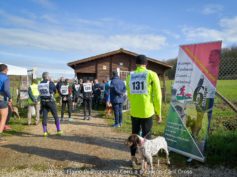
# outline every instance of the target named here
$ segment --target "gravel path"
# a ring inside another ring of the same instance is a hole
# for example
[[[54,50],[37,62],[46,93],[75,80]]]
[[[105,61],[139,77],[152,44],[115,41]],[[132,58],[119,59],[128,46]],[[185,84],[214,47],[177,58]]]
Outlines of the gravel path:
[[[55,135],[55,126],[52,119],[49,120],[49,132],[52,132],[48,138],[42,137],[42,130],[41,125],[26,128],[25,132],[7,138],[7,143],[0,145],[0,176],[8,177],[9,176],[15,177],[40,176],[38,177],[47,176],[136,176],[137,171],[133,171],[129,166],[130,155],[128,147],[124,145],[124,141],[128,136],[128,134],[115,132],[108,124],[106,120],[93,117],[93,119],[89,121],[82,120],[82,115],[78,116],[74,115],[74,121],[69,123],[67,120],[62,123],[62,130],[64,131],[64,135],[60,137]],[[161,164],[159,168],[154,176],[232,176],[236,176],[236,171],[223,168],[212,170],[205,167],[201,167],[194,169],[180,169],[168,167],[166,164]]]

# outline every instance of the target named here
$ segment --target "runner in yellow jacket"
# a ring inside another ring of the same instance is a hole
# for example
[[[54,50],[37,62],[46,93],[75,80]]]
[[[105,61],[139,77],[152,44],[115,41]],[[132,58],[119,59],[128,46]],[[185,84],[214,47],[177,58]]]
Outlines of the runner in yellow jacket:
[[[137,66],[136,70],[130,73],[126,80],[126,83],[128,98],[130,102],[130,110],[132,125],[132,134],[139,134],[141,128],[142,132],[142,137],[151,138],[151,130],[153,122],[153,115],[155,115],[159,124],[162,121],[161,116],[162,95],[161,91],[160,82],[158,77],[156,73],[150,70],[146,69],[147,61],[146,56],[142,55],[138,55],[136,58],[136,66]],[[136,145],[132,145],[130,150],[131,150],[132,165],[135,166],[136,161],[137,161],[135,156],[136,152]]]

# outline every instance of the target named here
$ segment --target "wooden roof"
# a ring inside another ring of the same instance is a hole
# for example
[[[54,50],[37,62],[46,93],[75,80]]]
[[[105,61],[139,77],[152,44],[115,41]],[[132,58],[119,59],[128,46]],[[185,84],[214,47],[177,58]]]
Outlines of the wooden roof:
[[[122,48],[118,49],[120,50],[117,50],[109,52],[102,54],[97,55],[90,57],[78,60],[71,62],[70,61],[67,65],[73,68],[74,68],[74,64],[75,65],[91,61],[110,56],[118,54],[125,54],[130,55],[135,57],[140,54],[138,54],[127,50],[126,50]],[[147,60],[150,61],[151,61],[158,64],[163,66],[168,69],[172,68],[172,66],[164,62],[159,61],[155,59],[147,57]]]

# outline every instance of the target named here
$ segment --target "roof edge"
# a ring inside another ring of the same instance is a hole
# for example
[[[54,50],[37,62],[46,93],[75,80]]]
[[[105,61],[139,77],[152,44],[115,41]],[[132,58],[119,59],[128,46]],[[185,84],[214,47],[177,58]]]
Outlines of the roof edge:
[[[120,53],[124,53],[132,56],[136,56],[139,55],[139,54],[126,50],[122,48],[119,49],[114,51],[113,51],[97,55],[90,57],[89,57],[82,59],[77,60],[67,63],[67,65],[73,68],[73,64],[74,65],[90,61],[95,60],[99,58],[106,57],[112,55],[118,54]],[[164,62],[157,60],[153,58],[147,57],[148,60],[159,64],[164,66],[168,68],[172,68],[172,66]]]

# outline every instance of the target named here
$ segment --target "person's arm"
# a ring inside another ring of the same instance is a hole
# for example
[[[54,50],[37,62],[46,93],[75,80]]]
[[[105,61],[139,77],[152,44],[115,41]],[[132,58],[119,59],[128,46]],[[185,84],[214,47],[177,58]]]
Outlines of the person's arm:
[[[161,113],[162,99],[162,95],[160,83],[159,79],[156,73],[152,72],[151,74],[152,78],[152,82],[153,96],[153,102],[156,115],[160,117],[157,118],[160,119],[159,122],[161,121]]]
[[[114,86],[115,93],[118,95],[123,95],[125,92],[125,90],[122,86],[122,90],[120,87],[119,89],[120,83],[117,82]],[[122,82],[122,81],[121,80],[121,82]],[[123,84],[124,86],[124,83]]]
[[[36,102],[35,96],[34,98],[32,91],[30,86],[28,89],[28,94],[30,98],[33,102]]]
[[[123,83],[123,88],[122,91],[124,95],[126,91],[126,86],[124,82]]]
[[[10,88],[10,82],[8,78],[4,83],[4,89],[5,95],[8,99],[9,97],[9,101],[11,99]]]
[[[129,84],[130,86],[130,81],[129,81],[130,79],[130,75],[128,75],[126,79],[126,84],[127,96],[129,100],[130,98],[130,89]]]
[[[55,94],[57,90],[55,85],[51,80],[49,83],[50,94],[54,94],[53,93]]]

